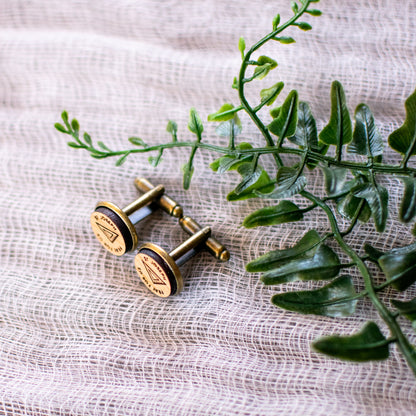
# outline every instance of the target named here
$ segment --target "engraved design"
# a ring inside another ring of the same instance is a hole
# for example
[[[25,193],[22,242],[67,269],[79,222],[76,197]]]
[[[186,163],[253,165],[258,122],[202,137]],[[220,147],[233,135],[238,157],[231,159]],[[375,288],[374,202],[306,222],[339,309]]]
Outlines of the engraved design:
[[[101,224],[97,222],[96,223],[96,224],[101,231],[108,240],[112,243],[119,237],[119,234],[116,233],[109,229],[105,227]]]
[[[135,258],[135,267],[141,279],[148,289],[155,294],[161,297],[167,297],[171,295],[172,288],[170,283],[169,278],[166,273],[158,262],[146,254],[139,252]]]
[[[143,264],[146,270],[149,277],[154,285],[166,285],[166,284],[161,278],[147,263],[143,262]]]

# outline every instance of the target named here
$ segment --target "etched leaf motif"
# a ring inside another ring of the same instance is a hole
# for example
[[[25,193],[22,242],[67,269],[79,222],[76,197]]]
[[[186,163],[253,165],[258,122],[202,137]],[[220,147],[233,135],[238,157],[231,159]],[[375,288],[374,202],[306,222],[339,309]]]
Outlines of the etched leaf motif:
[[[385,359],[389,357],[389,353],[388,342],[377,325],[373,322],[368,322],[359,333],[349,336],[330,336],[319,339],[313,343],[313,347],[317,351],[336,358],[355,361],[365,361]]]
[[[356,293],[350,276],[342,276],[319,289],[312,290],[288,292],[274,295],[271,300],[273,304],[284,309],[305,314],[311,314],[335,317],[345,317],[354,313],[358,300],[354,299]]]
[[[368,106],[364,104],[360,104],[357,108],[355,114],[355,127],[352,142],[348,145],[347,150],[348,152],[372,157],[383,155],[383,143],[382,138],[375,124],[374,118],[372,113]]]
[[[320,140],[324,143],[340,147],[350,142],[352,138],[352,127],[349,113],[346,102],[345,94],[342,85],[337,81],[333,81],[331,89],[331,113],[330,120],[326,127],[321,132],[319,136]]]

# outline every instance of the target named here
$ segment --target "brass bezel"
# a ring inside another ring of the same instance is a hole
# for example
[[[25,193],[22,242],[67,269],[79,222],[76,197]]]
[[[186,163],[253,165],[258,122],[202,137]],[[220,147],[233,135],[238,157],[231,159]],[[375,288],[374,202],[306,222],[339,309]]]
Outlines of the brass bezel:
[[[96,206],[95,209],[96,211],[99,207],[103,207],[109,209],[119,216],[119,217],[124,223],[128,229],[130,233],[132,240],[132,247],[130,251],[131,251],[135,250],[138,244],[138,238],[136,230],[133,224],[130,220],[128,216],[116,205],[110,202],[103,201],[99,201]]]
[[[175,295],[179,294],[183,288],[183,278],[181,273],[176,263],[170,256],[166,250],[155,244],[151,243],[143,243],[138,250],[138,254],[143,249],[148,249],[154,252],[160,256],[166,263],[170,268],[173,275],[176,280],[177,289]]]

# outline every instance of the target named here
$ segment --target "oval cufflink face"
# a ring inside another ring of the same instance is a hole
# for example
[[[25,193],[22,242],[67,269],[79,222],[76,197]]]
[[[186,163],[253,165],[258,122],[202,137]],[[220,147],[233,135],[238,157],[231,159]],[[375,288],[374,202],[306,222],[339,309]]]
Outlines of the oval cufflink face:
[[[177,293],[178,289],[177,279],[178,277],[175,272],[163,258],[153,250],[145,248],[140,249],[135,258],[135,268],[141,280],[151,292],[161,297],[168,297]]]
[[[131,237],[129,240],[129,230],[121,220],[111,211],[103,207],[99,207],[90,215],[90,221],[92,229],[96,237],[103,247],[116,256],[121,256],[131,249],[132,244]]]

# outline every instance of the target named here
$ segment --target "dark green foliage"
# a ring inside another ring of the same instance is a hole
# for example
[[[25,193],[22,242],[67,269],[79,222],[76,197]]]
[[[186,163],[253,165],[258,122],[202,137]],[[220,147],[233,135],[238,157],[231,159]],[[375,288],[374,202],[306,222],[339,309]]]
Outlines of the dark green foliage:
[[[408,154],[412,155],[416,155],[416,148],[415,144],[416,140],[416,91],[414,91],[412,95],[408,97],[405,103],[406,115],[405,121],[401,127],[389,135],[388,142],[391,147],[398,152],[402,153],[404,155]]]
[[[337,358],[356,361],[360,361],[381,360],[389,357],[389,351],[388,342],[381,332],[377,325],[373,322],[368,322],[359,333],[351,336],[331,336],[323,338],[314,342],[313,347],[318,351]]]
[[[416,243],[400,248],[389,247],[390,242],[380,239],[389,251],[382,251],[349,236],[361,222],[371,221],[381,234],[395,218],[389,217],[389,190],[382,184],[381,175],[396,177],[403,185],[398,219],[408,224],[416,236],[416,227],[412,223],[416,216],[416,169],[407,164],[416,153],[416,91],[405,101],[406,118],[402,126],[389,135],[388,145],[403,156],[399,164],[383,162],[384,143],[370,109],[364,104],[357,105],[352,123],[344,90],[340,82],[333,81],[330,92],[331,110],[326,126],[319,132],[309,104],[300,101],[296,90],[290,91],[284,100],[280,98],[284,82],[262,82],[277,65],[277,60],[259,53],[262,46],[270,41],[282,49],[295,42],[294,37],[282,35],[284,29],[293,27],[308,31],[312,28],[309,22],[300,21],[301,17],[319,16],[322,12],[309,6],[318,0],[292,1],[293,16],[282,23],[279,14],[273,18],[269,33],[249,48],[241,37],[238,46],[241,57],[240,69],[231,86],[238,92],[237,104],[225,103],[207,119],[216,123],[215,131],[224,145],[215,145],[203,141],[204,126],[195,108],[190,110],[187,135],[192,139],[177,140],[178,126],[170,120],[166,129],[171,138],[168,143],[151,145],[136,136],[128,139],[135,148],[115,151],[98,140],[96,147],[89,133],[81,134],[78,120],[70,120],[66,112],[62,112],[62,122],[55,125],[57,131],[71,136],[69,147],[86,150],[96,159],[115,157],[119,166],[132,154],[152,152],[149,161],[155,167],[161,162],[163,152],[171,148],[184,148],[188,156],[183,166],[183,187],[188,190],[195,169],[194,158],[197,151],[215,152],[219,156],[210,166],[215,173],[236,175],[236,184],[226,197],[230,201],[240,201],[251,198],[267,199],[265,206],[246,216],[242,225],[248,228],[270,226],[291,222],[292,227],[302,228],[302,219],[318,211],[328,219],[318,227],[329,227],[320,235],[316,230],[310,229],[292,246],[267,252],[246,265],[247,272],[262,273],[261,281],[268,286],[298,281],[325,281],[325,285],[313,290],[296,290],[277,294],[271,299],[274,305],[299,313],[341,317],[352,314],[358,301],[365,297],[374,306],[390,335],[387,340],[374,322],[367,322],[361,331],[351,336],[331,336],[315,341],[314,349],[337,358],[359,361],[386,359],[389,355],[389,344],[395,343],[416,376],[416,351],[401,325],[400,315],[410,319],[416,328],[416,299],[406,302],[394,300],[387,307],[386,299],[395,290],[404,291],[416,282]],[[253,122],[264,141],[263,146],[253,147],[258,138],[239,140],[242,126],[238,115],[241,111]],[[251,105],[246,97],[245,86],[250,83],[259,90],[257,105]],[[265,116],[261,109],[276,102],[276,106]],[[386,288],[392,289],[383,298],[379,293]],[[359,293],[354,290],[357,283],[365,288]],[[265,163],[266,158],[275,162],[273,167]],[[346,275],[341,272],[351,268],[354,272]],[[279,230],[276,234],[276,248],[279,244]],[[296,203],[287,199],[296,197]],[[384,282],[377,287],[375,282]]]
[[[272,296],[272,303],[277,306],[287,310],[305,314],[311,314],[334,317],[345,317],[354,313],[357,302],[355,289],[350,276],[342,276],[319,289],[304,291],[296,291],[279,294]]]

